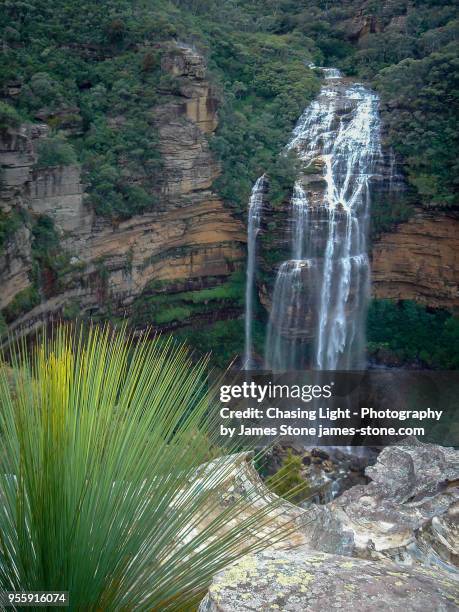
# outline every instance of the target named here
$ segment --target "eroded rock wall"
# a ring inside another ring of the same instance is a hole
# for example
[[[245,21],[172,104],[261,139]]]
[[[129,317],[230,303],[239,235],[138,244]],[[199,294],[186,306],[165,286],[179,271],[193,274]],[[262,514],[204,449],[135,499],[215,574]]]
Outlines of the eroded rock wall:
[[[459,306],[459,214],[451,212],[428,211],[419,208],[409,220],[394,227],[392,231],[383,234],[373,245],[372,280],[373,293],[376,298],[407,299],[414,300],[431,307],[457,310]]]
[[[59,315],[67,304],[74,303],[80,313],[98,314],[110,303],[110,313],[118,316],[129,315],[132,303],[152,281],[171,282],[175,291],[193,288],[211,287],[222,282],[243,264],[245,233],[242,223],[235,218],[212,189],[212,184],[220,169],[209,148],[208,137],[217,127],[217,102],[206,76],[204,59],[190,48],[175,48],[163,56],[163,69],[175,77],[178,88],[173,95],[164,95],[165,104],[151,109],[158,129],[163,168],[159,201],[154,210],[119,222],[96,216],[87,201],[79,165],[41,169],[36,168],[36,142],[49,131],[46,124],[22,126],[20,130],[3,135],[0,152],[0,163],[3,167],[3,179],[0,192],[1,210],[9,215],[12,211],[24,213],[27,218],[7,240],[0,262],[0,308],[6,308],[20,292],[32,285],[31,225],[42,214],[53,219],[63,251],[69,255],[70,264],[57,288],[41,296],[40,304],[14,321],[12,326],[31,325],[50,315]]]

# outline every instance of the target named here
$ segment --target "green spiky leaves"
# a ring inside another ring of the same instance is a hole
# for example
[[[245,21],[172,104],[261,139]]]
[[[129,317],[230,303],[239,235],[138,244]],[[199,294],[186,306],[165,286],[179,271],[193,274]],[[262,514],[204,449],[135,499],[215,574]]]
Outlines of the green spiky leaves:
[[[11,367],[0,366],[0,498],[0,587],[9,590],[69,590],[71,609],[98,610],[142,609],[185,610],[198,601],[214,573],[243,554],[258,549],[284,536],[290,527],[279,529],[280,499],[267,495],[260,483],[243,480],[247,462],[245,455],[229,456],[235,449],[217,446],[216,411],[206,375],[207,360],[193,361],[186,347],[158,339],[133,339],[127,332],[108,329],[59,327],[53,334],[36,342],[32,349],[18,346],[12,350]]]

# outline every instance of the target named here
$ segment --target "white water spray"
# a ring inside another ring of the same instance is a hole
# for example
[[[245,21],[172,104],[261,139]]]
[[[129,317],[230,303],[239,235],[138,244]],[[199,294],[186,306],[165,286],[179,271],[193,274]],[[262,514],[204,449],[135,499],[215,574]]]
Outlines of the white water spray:
[[[245,312],[245,347],[243,363],[243,369],[249,370],[253,367],[252,340],[253,302],[255,288],[256,248],[257,237],[260,227],[261,213],[263,202],[263,195],[267,185],[267,181],[264,174],[258,178],[253,187],[249,202],[248,213],[248,253],[246,279]]]
[[[318,97],[305,111],[298,121],[287,149],[295,149],[305,168],[295,185],[291,202],[292,240],[292,259],[281,264],[276,280],[266,342],[265,368],[280,371],[312,367],[320,370],[355,369],[364,367],[364,337],[366,310],[369,291],[369,262],[367,254],[367,240],[370,199],[369,183],[374,173],[375,164],[381,155],[377,96],[360,84],[345,85],[339,72],[333,69],[325,69],[326,83]]]

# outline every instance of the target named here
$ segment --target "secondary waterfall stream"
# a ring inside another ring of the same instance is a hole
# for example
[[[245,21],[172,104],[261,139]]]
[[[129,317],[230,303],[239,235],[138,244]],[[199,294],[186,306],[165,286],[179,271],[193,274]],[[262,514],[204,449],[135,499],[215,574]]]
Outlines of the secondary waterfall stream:
[[[263,194],[266,187],[266,177],[263,175],[258,178],[253,187],[249,203],[248,220],[248,252],[246,282],[245,305],[245,347],[243,365],[244,369],[249,369],[253,366],[252,351],[252,332],[253,310],[253,300],[255,288],[256,252],[256,241],[260,226],[261,213],[261,209],[263,202]]]
[[[320,370],[357,369],[365,367],[365,323],[370,277],[367,243],[370,208],[370,193],[369,184],[381,155],[380,130],[377,95],[359,83],[350,83],[335,69],[324,69],[325,83],[318,96],[306,109],[294,129],[287,150],[295,150],[302,163],[302,168],[294,186],[290,206],[290,258],[280,264],[274,287],[265,348],[265,369],[277,371],[312,368]],[[246,324],[246,364],[251,362],[251,328],[253,287],[255,276],[254,250],[259,221],[259,212],[252,211],[259,187],[259,178],[251,198],[249,213],[249,257],[247,277]],[[256,222],[251,220],[252,214],[256,216]],[[259,201],[255,210],[261,210]]]

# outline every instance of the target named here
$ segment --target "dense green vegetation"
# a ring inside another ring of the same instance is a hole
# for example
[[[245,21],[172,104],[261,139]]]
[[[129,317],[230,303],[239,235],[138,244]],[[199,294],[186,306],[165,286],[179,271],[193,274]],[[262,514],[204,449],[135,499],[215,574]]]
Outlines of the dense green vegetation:
[[[59,0],[52,5],[42,0],[35,0],[29,3],[10,1],[4,3],[0,12],[0,25],[4,42],[0,72],[0,80],[5,88],[18,84],[21,92],[8,100],[9,105],[13,104],[23,119],[47,121],[53,135],[40,147],[38,164],[42,166],[73,163],[76,151],[83,165],[90,202],[98,213],[111,216],[128,216],[152,206],[156,200],[154,187],[161,167],[151,109],[158,100],[158,91],[162,81],[160,73],[158,52],[143,43],[152,43],[170,34],[161,32],[161,25],[155,18],[155,9],[148,19],[144,10],[124,0],[109,0],[103,3],[92,1],[76,3]],[[0,125],[17,119],[3,105],[0,109]]]
[[[407,362],[422,364],[426,366],[447,369],[459,369],[459,319],[442,310],[429,310],[413,301],[404,301],[397,303],[387,300],[374,300],[370,307],[368,315],[368,327],[367,331],[370,353],[377,354],[379,350],[383,349],[389,361],[393,358],[400,363]]]
[[[9,236],[11,236],[15,231],[21,227],[22,223],[22,219],[20,214],[16,212],[9,214],[0,211],[0,257],[3,253],[5,244]]]
[[[457,129],[457,107],[458,83],[457,78],[458,58],[452,46],[448,45],[443,52],[435,52],[419,60],[407,59],[399,64],[381,71],[375,80],[375,84],[382,93],[385,106],[383,117],[387,119],[389,139],[394,148],[407,163],[408,180],[419,194],[423,203],[428,206],[450,207],[458,204],[457,195],[457,177],[459,173],[459,165],[454,152],[458,148]]]
[[[226,320],[218,321],[202,328],[190,327],[185,327],[181,329],[174,334],[179,340],[183,340],[197,351],[197,354],[211,354],[212,364],[221,369],[226,369],[230,364],[234,360],[242,355],[244,347],[244,321],[241,319]],[[252,335],[255,351],[262,356],[264,348],[265,329],[260,321],[255,320],[253,323]]]
[[[213,287],[187,291],[171,291],[170,283],[158,281],[150,283],[134,302],[131,320],[133,325],[141,327],[152,325],[162,326],[166,330],[172,330],[175,338],[185,342],[195,350],[198,355],[211,354],[212,364],[219,368],[224,369],[242,353],[244,344],[244,320],[240,318],[243,311],[245,276],[244,271],[237,271],[230,276],[228,280]],[[253,321],[253,338],[255,349],[262,356],[264,344],[264,325],[259,321]]]
[[[275,36],[269,33],[239,33],[233,37],[227,37],[224,30],[211,48],[211,67],[214,63],[218,72],[225,81],[224,102],[220,113],[221,125],[211,144],[222,161],[223,173],[216,183],[216,187],[228,203],[234,203],[239,209],[245,210],[252,185],[257,177],[266,172],[270,179],[270,200],[273,204],[280,203],[290,189],[297,171],[294,155],[279,155],[288,138],[288,133],[306,105],[319,90],[319,81],[316,75],[305,66],[305,61],[312,58],[307,49],[301,47],[301,41],[293,34]]]
[[[60,134],[58,136],[40,139],[40,140],[37,146],[37,167],[42,168],[54,166],[60,166],[74,164],[77,160],[74,149],[72,147]]]
[[[7,130],[9,128],[15,128],[19,126],[21,119],[19,114],[14,107],[0,100],[0,132]]]
[[[16,318],[32,309],[40,303],[40,296],[38,291],[34,285],[32,285],[18,292],[13,299],[3,310],[1,319],[7,323],[7,324],[13,322]],[[3,331],[6,331],[5,327]]]

